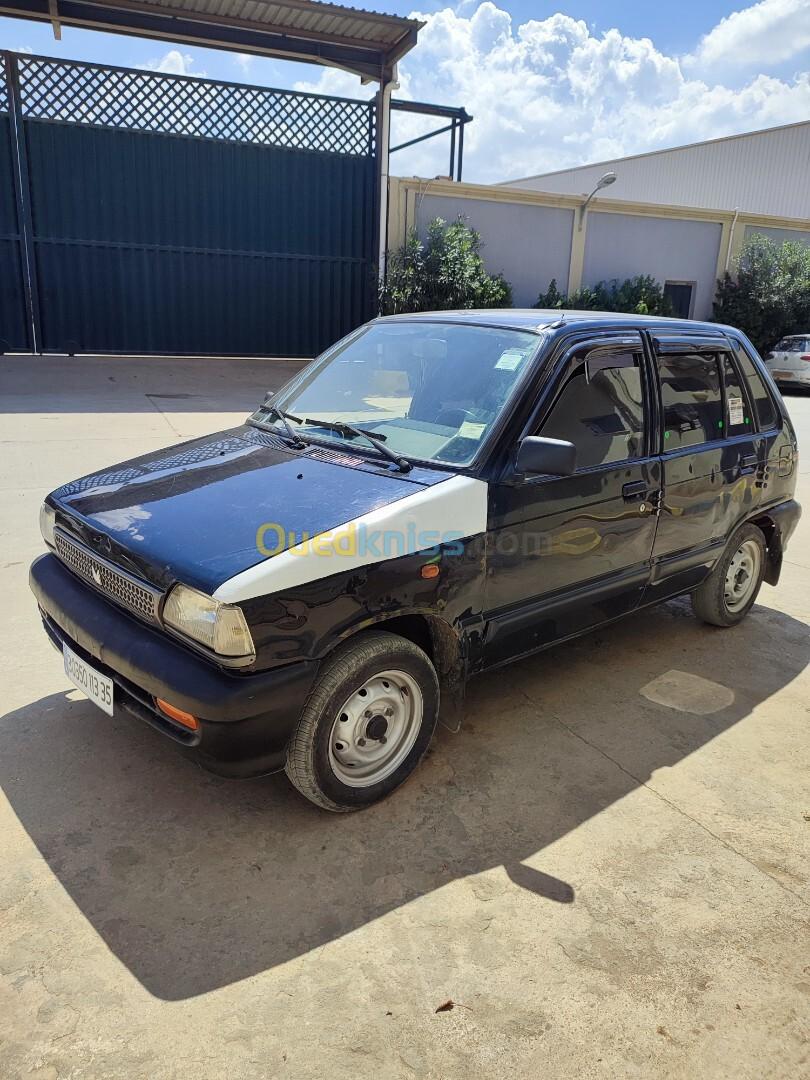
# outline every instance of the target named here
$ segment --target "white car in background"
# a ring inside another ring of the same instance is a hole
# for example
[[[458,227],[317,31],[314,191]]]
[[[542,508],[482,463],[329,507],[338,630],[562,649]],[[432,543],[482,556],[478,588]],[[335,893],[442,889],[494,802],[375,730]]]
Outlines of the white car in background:
[[[784,337],[766,357],[766,366],[774,379],[781,387],[794,386],[810,386],[810,333],[802,335],[792,335]]]

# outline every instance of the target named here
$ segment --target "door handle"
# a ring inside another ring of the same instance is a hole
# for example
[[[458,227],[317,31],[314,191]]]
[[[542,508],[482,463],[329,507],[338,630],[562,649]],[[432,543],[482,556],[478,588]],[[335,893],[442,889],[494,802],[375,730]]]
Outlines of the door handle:
[[[740,463],[742,468],[754,468],[758,462],[758,455],[755,453],[741,455]]]
[[[624,484],[622,488],[622,496],[626,499],[636,499],[646,494],[647,490],[647,483],[643,480]]]

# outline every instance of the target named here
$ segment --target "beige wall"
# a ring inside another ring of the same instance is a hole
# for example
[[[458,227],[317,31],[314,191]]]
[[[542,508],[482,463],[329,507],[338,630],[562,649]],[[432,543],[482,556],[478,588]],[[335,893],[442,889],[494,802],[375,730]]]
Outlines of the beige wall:
[[[596,197],[579,227],[582,197],[506,187],[413,178],[392,178],[390,184],[388,250],[398,247],[412,226],[422,234],[428,222],[438,216],[450,221],[460,214],[482,234],[484,261],[491,273],[500,272],[513,284],[515,306],[530,306],[554,276],[563,293],[602,279],[648,273],[660,281],[694,281],[696,286],[693,317],[704,318],[710,314],[715,282],[739,252],[746,235],[753,231],[810,239],[810,220],[653,204]]]
[[[541,287],[544,291],[552,277],[563,287],[568,280],[570,267],[570,241],[573,219],[572,209],[481,200],[461,204],[453,195],[439,195],[428,192],[416,206],[416,224],[421,236],[429,223],[438,217],[451,222],[461,213],[469,218],[482,237],[485,262],[491,272],[503,272],[512,285],[514,306],[527,307],[534,305]]]
[[[810,245],[810,231],[802,231],[793,229],[781,228],[777,228],[747,224],[745,227],[745,239],[756,233],[768,237],[778,244],[788,241],[797,241],[805,244]]]

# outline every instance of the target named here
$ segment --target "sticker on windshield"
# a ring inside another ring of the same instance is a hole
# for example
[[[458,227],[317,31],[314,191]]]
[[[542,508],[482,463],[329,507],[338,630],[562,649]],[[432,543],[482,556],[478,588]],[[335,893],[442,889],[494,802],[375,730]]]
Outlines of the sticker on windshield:
[[[744,423],[743,399],[739,397],[728,397],[729,426],[738,425]]]
[[[512,371],[516,370],[525,358],[526,354],[523,350],[511,348],[506,350],[502,353],[495,366],[495,370],[507,370]]]
[[[458,430],[457,435],[461,437],[476,440],[480,439],[486,427],[486,423],[479,423],[468,421],[464,421]]]

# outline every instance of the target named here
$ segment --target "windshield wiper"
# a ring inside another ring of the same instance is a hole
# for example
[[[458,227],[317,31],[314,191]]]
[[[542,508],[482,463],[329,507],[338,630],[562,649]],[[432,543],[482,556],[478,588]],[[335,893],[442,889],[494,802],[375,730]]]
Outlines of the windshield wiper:
[[[305,447],[307,444],[303,437],[293,429],[289,421],[292,420],[300,424],[302,420],[292,414],[284,411],[273,405],[266,402],[260,407],[260,411],[265,412],[277,418],[283,426],[288,437],[294,446],[299,447]]]
[[[398,466],[401,472],[409,472],[413,467],[411,462],[406,458],[397,454],[384,444],[386,437],[383,435],[373,434],[363,429],[341,421],[328,421],[305,418],[304,424],[324,427],[343,434],[348,434],[364,438],[380,453]]]

